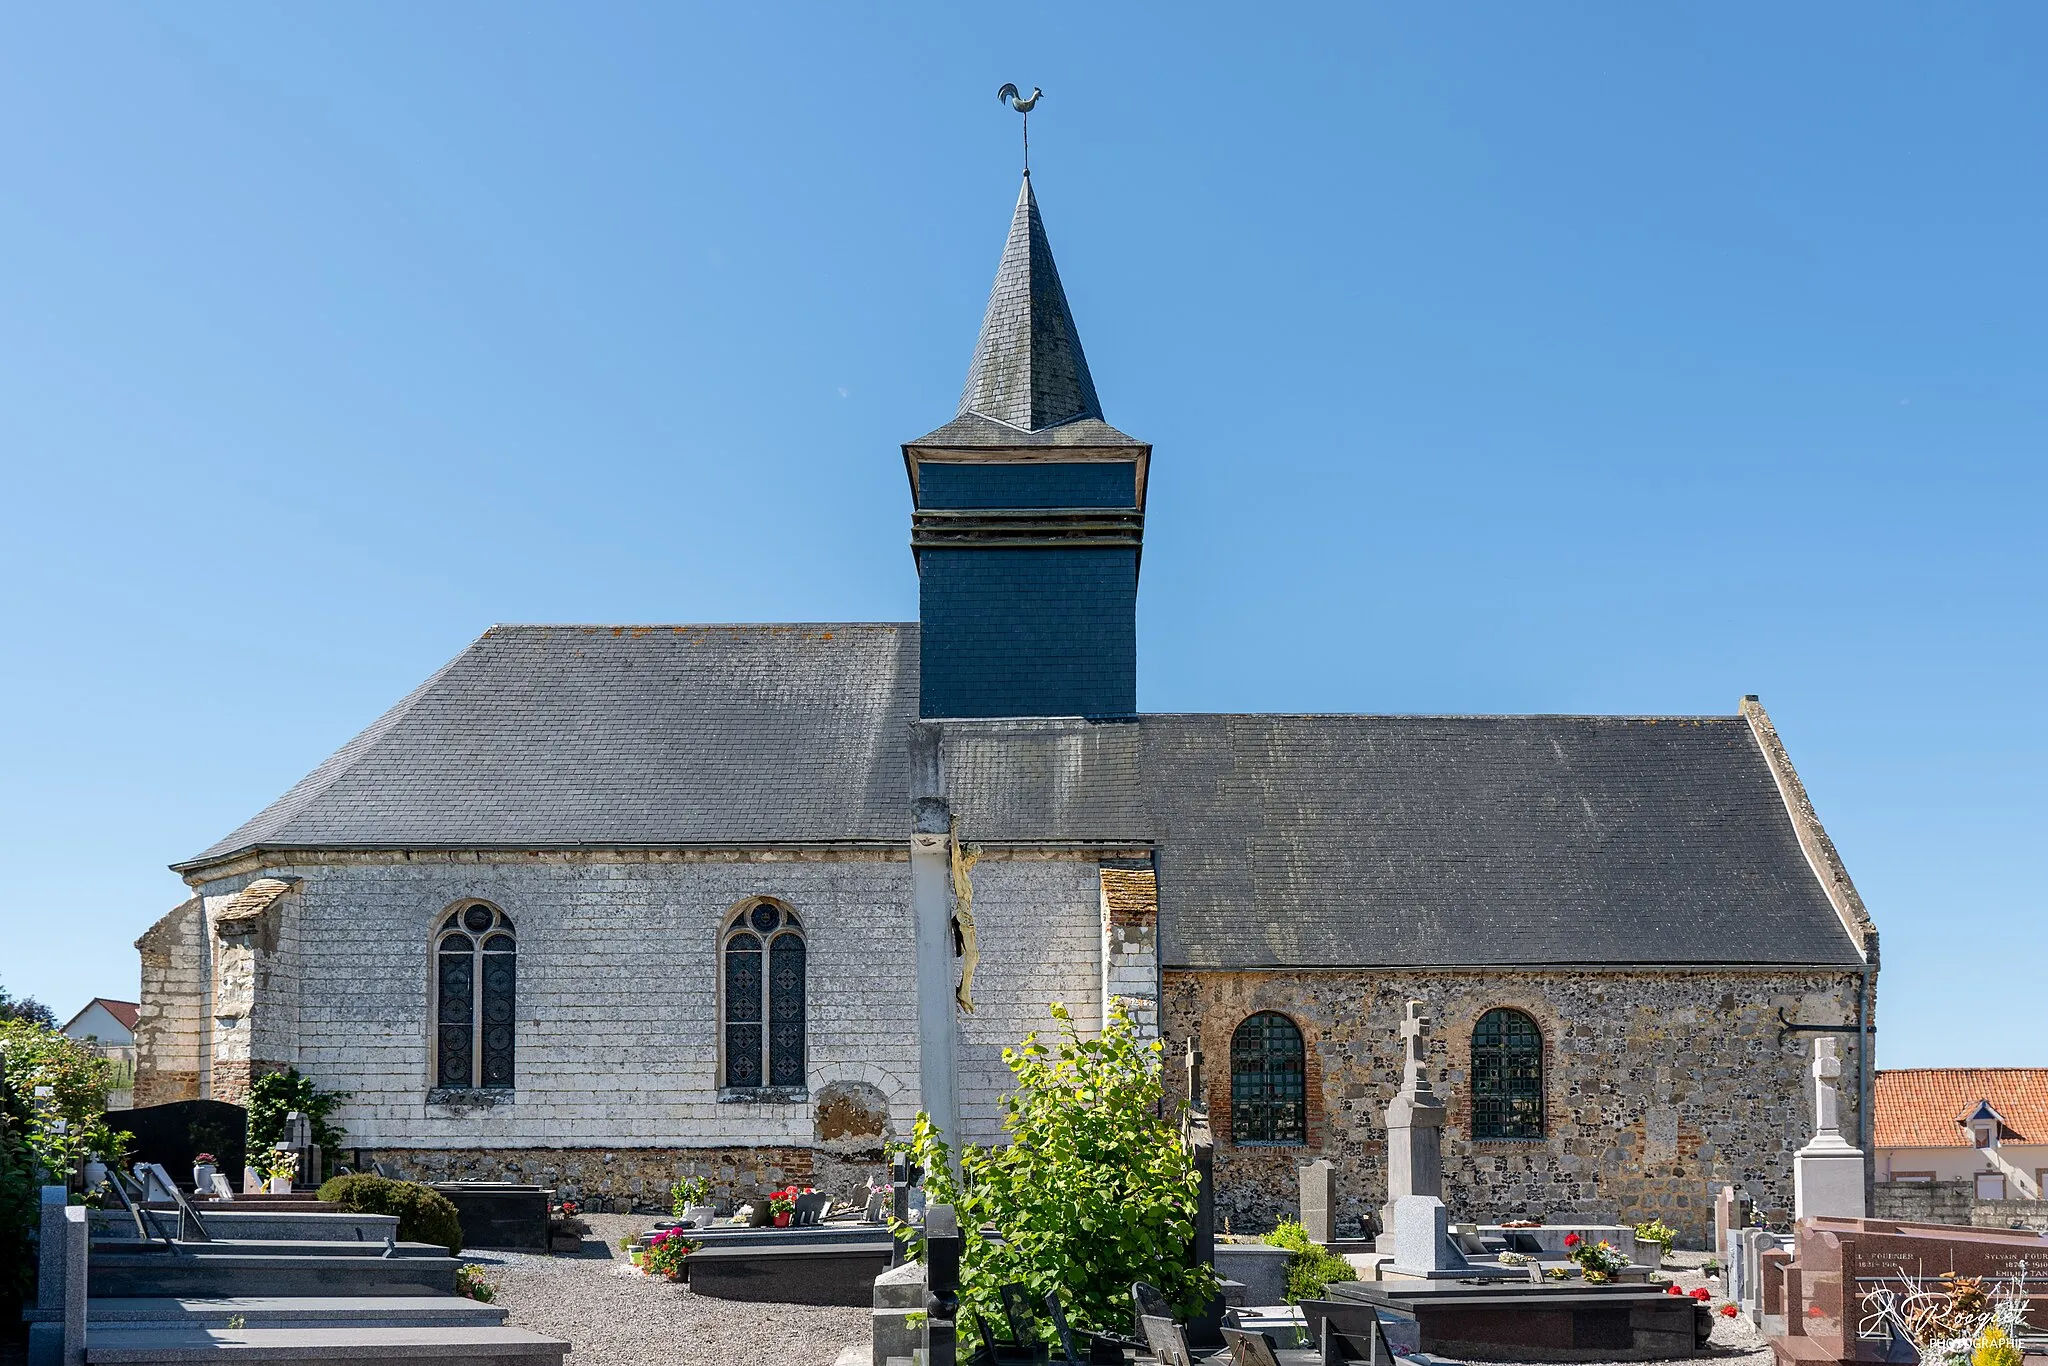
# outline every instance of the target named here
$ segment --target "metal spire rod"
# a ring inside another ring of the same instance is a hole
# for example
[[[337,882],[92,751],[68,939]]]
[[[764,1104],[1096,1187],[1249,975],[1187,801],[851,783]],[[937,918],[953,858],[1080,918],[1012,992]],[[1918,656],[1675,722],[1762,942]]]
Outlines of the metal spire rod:
[[[1014,83],[1005,83],[998,91],[999,101],[1023,115],[1023,140],[1024,176],[1029,177],[1028,116],[1042,95],[1042,90],[1034,87],[1029,97],[1021,96],[1019,89]]]

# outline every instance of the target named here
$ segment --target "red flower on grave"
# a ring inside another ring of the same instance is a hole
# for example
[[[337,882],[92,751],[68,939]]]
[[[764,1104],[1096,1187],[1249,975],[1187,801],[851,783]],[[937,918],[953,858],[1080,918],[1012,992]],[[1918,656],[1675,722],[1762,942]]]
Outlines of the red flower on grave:
[[[1726,1303],[1721,1306],[1718,1312],[1721,1316],[1731,1318],[1736,1317],[1739,1312],[1737,1306],[1733,1303]]]
[[[1809,1307],[1807,1312],[1808,1316],[1817,1318],[1825,1316],[1825,1311],[1822,1306],[1817,1304]]]
[[[1567,1249],[1577,1247],[1581,1241],[1580,1236],[1575,1233],[1569,1233],[1565,1236],[1564,1245]]]
[[[1695,1289],[1690,1292],[1690,1297],[1697,1301],[1706,1302],[1711,1298],[1710,1293],[1706,1288],[1701,1287]]]

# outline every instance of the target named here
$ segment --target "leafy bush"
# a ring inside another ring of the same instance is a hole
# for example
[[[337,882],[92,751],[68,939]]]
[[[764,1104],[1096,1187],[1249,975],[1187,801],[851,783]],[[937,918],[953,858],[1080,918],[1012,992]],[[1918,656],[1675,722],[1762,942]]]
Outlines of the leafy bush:
[[[1018,1089],[1004,1099],[1006,1144],[962,1148],[956,1181],[949,1147],[921,1113],[907,1147],[924,1172],[927,1203],[954,1205],[964,1234],[961,1304],[989,1323],[1004,1322],[998,1291],[1005,1284],[1021,1284],[1036,1302],[1055,1291],[1063,1297],[1070,1322],[1098,1331],[1129,1331],[1132,1282],[1150,1282],[1184,1316],[1204,1309],[1218,1289],[1211,1267],[1192,1265],[1191,1252],[1199,1179],[1176,1126],[1164,1119],[1157,1042],[1141,1045],[1123,1005],[1114,1003],[1100,1039],[1081,1039],[1064,1005],[1051,1006],[1060,1037],[1050,1046],[1034,1033],[1003,1055]],[[921,1246],[921,1228],[899,1225],[899,1233]],[[995,1238],[978,1236],[992,1226]]]
[[[423,1185],[364,1174],[335,1177],[319,1187],[318,1199],[335,1202],[345,1211],[399,1216],[399,1240],[447,1246],[452,1254],[461,1252],[462,1236],[457,1208],[445,1196]]]
[[[326,1167],[331,1169],[341,1164],[341,1144],[347,1133],[325,1118],[349,1098],[349,1092],[318,1092],[310,1079],[301,1075],[294,1067],[280,1072],[263,1074],[252,1082],[248,1107],[248,1151],[258,1153],[282,1141],[287,1114],[296,1110],[309,1116],[314,1144],[322,1149]]]
[[[1287,1303],[1297,1303],[1302,1300],[1323,1298],[1328,1283],[1358,1279],[1356,1269],[1342,1257],[1311,1241],[1302,1225],[1293,1221],[1282,1221],[1265,1240],[1270,1245],[1288,1249],[1291,1254],[1287,1269]]]
[[[680,1219],[690,1207],[710,1204],[713,1187],[710,1177],[700,1175],[681,1178],[670,1186],[671,1214]]]
[[[113,1066],[89,1046],[67,1037],[32,1013],[0,1019],[0,1316],[14,1322],[13,1303],[33,1291],[36,1259],[29,1254],[31,1236],[40,1217],[38,1185],[66,1183],[94,1153],[118,1163],[132,1144],[132,1136],[108,1127],[104,1108]]]

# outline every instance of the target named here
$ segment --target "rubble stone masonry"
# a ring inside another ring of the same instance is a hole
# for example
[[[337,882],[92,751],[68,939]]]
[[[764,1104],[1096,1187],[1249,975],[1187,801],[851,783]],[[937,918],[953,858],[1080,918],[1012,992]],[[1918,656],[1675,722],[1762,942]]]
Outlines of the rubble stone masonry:
[[[1638,1221],[1660,1216],[1697,1248],[1711,1231],[1713,1185],[1732,1182],[1748,1191],[1775,1224],[1791,1217],[1791,1154],[1811,1136],[1810,1034],[1782,1033],[1779,1012],[1801,1024],[1856,1024],[1861,976],[1844,970],[1714,968],[1692,973],[1664,971],[1168,971],[1165,980],[1168,1053],[1196,1036],[1208,1061],[1205,1086],[1217,1143],[1218,1213],[1241,1231],[1260,1231],[1298,1212],[1297,1165],[1319,1156],[1335,1163],[1340,1229],[1353,1230],[1386,1199],[1384,1107],[1401,1082],[1400,1011],[1409,998],[1425,1001],[1435,1021],[1430,1073],[1450,1106],[1444,1138],[1445,1201],[1456,1220]],[[1247,1015],[1268,1009],[1289,1015],[1304,1034],[1310,1115],[1307,1145],[1237,1146],[1231,1142],[1229,1057],[1232,1032]],[[1500,1005],[1528,1012],[1544,1034],[1545,1138],[1478,1142],[1471,1137],[1470,1043],[1479,1016]],[[1856,1086],[1841,1088],[1845,1137],[1860,1133]],[[1860,1041],[1843,1035],[1844,1081],[1857,1075]]]

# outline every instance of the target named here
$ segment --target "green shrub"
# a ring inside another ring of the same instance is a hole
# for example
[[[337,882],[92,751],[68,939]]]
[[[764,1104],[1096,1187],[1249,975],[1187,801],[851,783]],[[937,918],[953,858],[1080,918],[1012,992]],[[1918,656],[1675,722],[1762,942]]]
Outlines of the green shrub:
[[[17,1307],[34,1293],[36,1259],[31,1253],[31,1236],[40,1218],[39,1185],[67,1183],[94,1153],[117,1165],[132,1145],[132,1135],[109,1128],[104,1105],[114,1066],[85,1043],[72,1040],[43,1021],[42,1014],[15,1006],[0,1012],[0,1321],[18,1322]]]
[[[1000,1286],[1020,1283],[1035,1303],[1057,1291],[1076,1326],[1114,1332],[1129,1331],[1132,1282],[1149,1282],[1184,1316],[1203,1309],[1217,1291],[1214,1273],[1190,1258],[1199,1181],[1176,1124],[1164,1118],[1157,1042],[1141,1043],[1121,1003],[1114,1003],[1100,1038],[1080,1038],[1064,1005],[1051,1006],[1060,1036],[1050,1045],[1034,1034],[1003,1054],[1017,1091],[1003,1100],[1005,1144],[962,1147],[955,1179],[949,1149],[921,1112],[908,1148],[913,1161],[924,1168],[927,1205],[952,1204],[964,1235],[961,1305],[989,1323],[1003,1322]],[[903,1224],[897,1231],[913,1240],[922,1256],[922,1228]]]
[[[394,1215],[399,1217],[398,1238],[403,1241],[445,1245],[452,1255],[461,1251],[462,1236],[458,1212],[452,1201],[427,1186],[365,1174],[335,1176],[319,1188],[318,1199],[334,1202],[347,1212]]]
[[[1357,1279],[1356,1269],[1342,1257],[1312,1242],[1301,1223],[1283,1220],[1265,1240],[1269,1245],[1285,1248],[1291,1252],[1287,1270],[1287,1301],[1293,1304],[1305,1299],[1321,1299],[1330,1283]]]
[[[323,1150],[323,1161],[329,1169],[340,1165],[345,1131],[329,1123],[326,1117],[350,1097],[347,1092],[324,1092],[316,1090],[312,1081],[292,1067],[283,1071],[261,1075],[252,1082],[248,1107],[248,1151],[252,1156],[282,1141],[287,1114],[295,1109],[308,1116],[314,1144]]]

